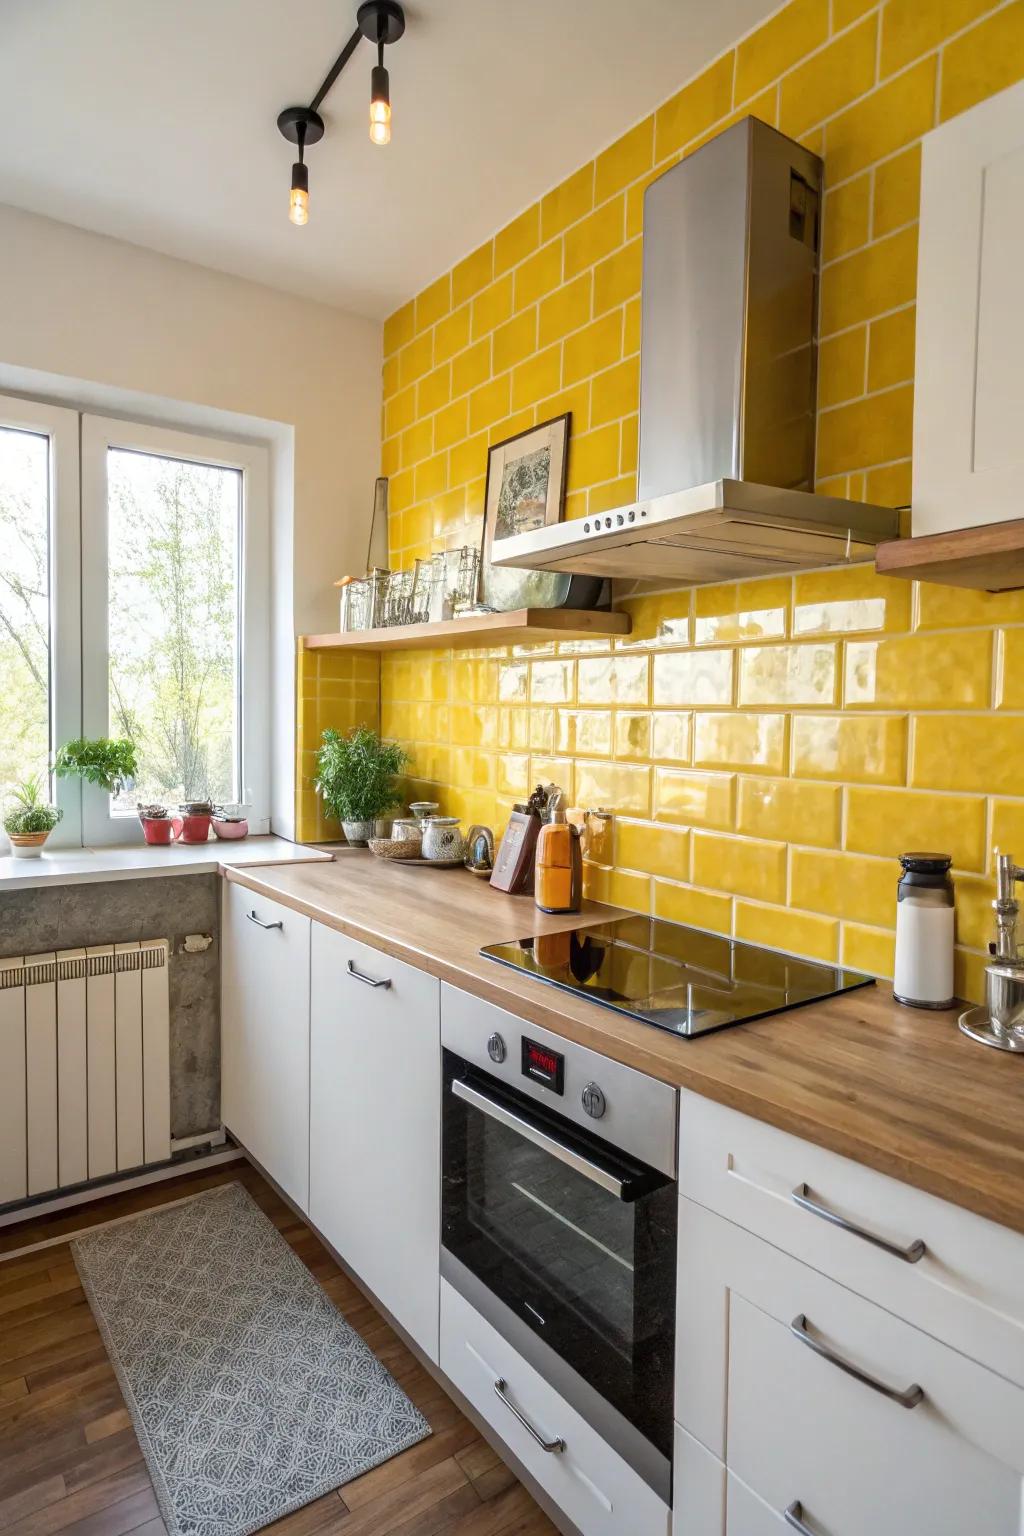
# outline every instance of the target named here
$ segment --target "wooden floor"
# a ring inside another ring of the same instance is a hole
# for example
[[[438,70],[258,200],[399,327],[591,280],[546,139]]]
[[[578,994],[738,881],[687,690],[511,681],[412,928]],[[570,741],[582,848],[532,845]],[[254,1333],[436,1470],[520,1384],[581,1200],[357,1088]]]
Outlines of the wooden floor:
[[[62,1238],[93,1223],[147,1209],[232,1179],[241,1181],[426,1417],[434,1431],[431,1437],[268,1528],[277,1536],[312,1536],[337,1530],[349,1536],[556,1536],[555,1529],[525,1490],[312,1234],[249,1165],[236,1163],[0,1230],[0,1530],[7,1536],[128,1536],[165,1536],[148,1472],[112,1369],[84,1294],[66,1240],[23,1257],[4,1260],[4,1254],[44,1239]]]

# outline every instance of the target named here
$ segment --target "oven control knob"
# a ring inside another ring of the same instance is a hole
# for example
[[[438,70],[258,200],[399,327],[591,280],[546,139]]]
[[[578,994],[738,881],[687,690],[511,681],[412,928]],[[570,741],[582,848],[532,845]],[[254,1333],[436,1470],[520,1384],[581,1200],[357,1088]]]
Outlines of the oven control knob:
[[[500,1033],[494,1032],[490,1036],[487,1042],[487,1049],[490,1059],[497,1064],[503,1063],[507,1055],[507,1049],[505,1041]]]
[[[592,1118],[599,1119],[604,1116],[606,1109],[606,1101],[604,1093],[596,1083],[590,1082],[584,1088],[582,1094],[582,1105],[586,1113]]]

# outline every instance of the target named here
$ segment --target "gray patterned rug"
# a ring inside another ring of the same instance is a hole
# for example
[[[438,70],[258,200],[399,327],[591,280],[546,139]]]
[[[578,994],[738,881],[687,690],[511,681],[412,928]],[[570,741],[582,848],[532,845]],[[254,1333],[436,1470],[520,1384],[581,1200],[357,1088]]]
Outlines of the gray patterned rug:
[[[234,1183],[74,1241],[71,1251],[125,1396],[170,1536],[246,1536],[390,1458],[430,1434],[429,1425],[241,1185]]]

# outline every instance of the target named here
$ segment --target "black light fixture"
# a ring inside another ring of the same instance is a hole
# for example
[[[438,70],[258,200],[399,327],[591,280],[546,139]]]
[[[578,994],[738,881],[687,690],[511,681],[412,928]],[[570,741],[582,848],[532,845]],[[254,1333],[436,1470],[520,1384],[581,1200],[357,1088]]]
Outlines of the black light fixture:
[[[391,113],[389,76],[383,61],[384,46],[399,40],[405,29],[405,13],[397,0],[363,0],[356,13],[357,25],[308,107],[289,107],[278,115],[277,125],[283,136],[298,147],[298,160],[293,164],[288,217],[297,226],[308,222],[308,170],[304,158],[306,148],[323,137],[325,125],[318,109],[364,36],[377,46],[377,63],[371,71],[370,138],[375,144],[386,145],[391,138]]]

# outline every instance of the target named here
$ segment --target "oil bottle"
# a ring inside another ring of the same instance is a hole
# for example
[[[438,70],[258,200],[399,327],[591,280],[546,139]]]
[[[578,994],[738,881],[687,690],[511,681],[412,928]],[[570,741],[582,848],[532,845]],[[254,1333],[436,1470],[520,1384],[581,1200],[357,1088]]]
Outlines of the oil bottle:
[[[534,901],[538,909],[549,914],[574,913],[580,910],[582,902],[582,852],[579,829],[567,822],[561,796],[560,790],[553,798],[549,821],[540,828],[536,848]]]

